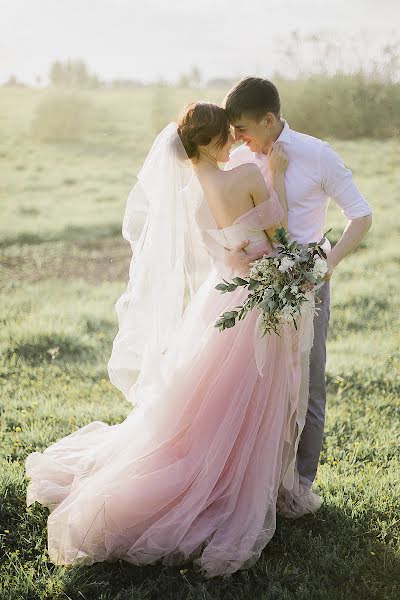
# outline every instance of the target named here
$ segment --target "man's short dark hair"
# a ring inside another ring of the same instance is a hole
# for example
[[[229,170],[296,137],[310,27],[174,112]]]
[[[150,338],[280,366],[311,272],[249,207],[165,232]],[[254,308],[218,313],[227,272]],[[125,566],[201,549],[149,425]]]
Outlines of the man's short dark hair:
[[[278,91],[275,85],[269,80],[256,77],[246,77],[237,83],[228,93],[224,101],[224,106],[229,120],[232,124],[243,116],[259,121],[269,112],[273,113],[278,119],[280,115],[280,99]]]

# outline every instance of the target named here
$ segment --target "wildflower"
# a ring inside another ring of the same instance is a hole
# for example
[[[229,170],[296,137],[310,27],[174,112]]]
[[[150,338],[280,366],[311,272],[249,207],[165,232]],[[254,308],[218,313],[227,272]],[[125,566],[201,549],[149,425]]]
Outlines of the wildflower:
[[[290,322],[292,321],[292,317],[295,309],[293,307],[286,305],[282,308],[281,315],[281,317],[283,321]]]
[[[313,275],[316,277],[323,277],[327,271],[328,268],[326,260],[320,258],[316,258],[315,261],[313,269]]]
[[[291,268],[295,265],[295,261],[288,258],[289,257],[284,256],[281,260],[280,262],[280,266],[278,268],[279,271],[284,272]]]

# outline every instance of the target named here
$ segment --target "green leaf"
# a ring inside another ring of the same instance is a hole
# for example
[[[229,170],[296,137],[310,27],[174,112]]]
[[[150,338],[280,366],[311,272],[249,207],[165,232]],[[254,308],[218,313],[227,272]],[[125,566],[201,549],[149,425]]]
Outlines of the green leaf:
[[[264,300],[258,304],[258,307],[262,309],[265,312],[269,312],[269,300]]]
[[[263,298],[263,300],[267,300],[273,297],[275,293],[275,290],[272,288],[267,288],[264,293]]]
[[[249,290],[253,290],[259,282],[257,280],[250,278],[249,283]]]
[[[307,280],[311,283],[315,284],[317,281],[316,277],[311,273],[310,272],[306,272],[304,275]]]
[[[233,282],[239,286],[244,286],[248,285],[249,282],[246,280],[240,277],[235,277],[234,279],[233,277]]]
[[[287,233],[284,227],[276,229],[273,239],[279,243],[281,243],[285,246],[289,245],[288,244]]]
[[[233,318],[231,319],[227,319],[225,322],[225,326],[226,328],[230,328],[234,326],[235,324],[235,319]]]
[[[224,324],[225,320],[224,318],[220,318],[216,321],[215,325],[216,327],[220,326]]]
[[[223,317],[226,319],[229,319],[236,318],[236,317],[238,313],[237,311],[228,311],[223,313]]]

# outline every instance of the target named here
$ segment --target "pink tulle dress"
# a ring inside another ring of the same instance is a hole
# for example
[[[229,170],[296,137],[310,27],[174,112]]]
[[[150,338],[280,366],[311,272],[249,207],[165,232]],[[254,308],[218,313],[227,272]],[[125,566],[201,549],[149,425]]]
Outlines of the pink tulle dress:
[[[30,480],[27,493],[27,506],[37,501],[51,509],[48,521],[48,549],[51,561],[57,564],[86,563],[122,559],[136,565],[149,564],[159,560],[170,566],[191,563],[207,577],[228,576],[255,563],[275,531],[277,510],[284,515],[295,518],[318,509],[322,501],[309,482],[298,476],[295,462],[296,450],[305,416],[307,399],[301,393],[305,371],[302,360],[300,332],[285,324],[280,336],[273,334],[260,338],[257,327],[258,312],[254,311],[232,328],[220,332],[214,325],[222,312],[242,303],[247,292],[242,287],[229,294],[222,294],[214,288],[225,273],[222,265],[210,273],[186,309],[177,346],[168,350],[166,358],[166,376],[153,401],[135,406],[123,423],[111,426],[99,421],[92,422],[53,444],[42,452],[31,453],[26,459],[26,472]],[[209,240],[228,248],[248,238],[251,250],[273,251],[264,230],[279,221],[283,212],[275,196],[237,218],[231,227],[206,231]]]

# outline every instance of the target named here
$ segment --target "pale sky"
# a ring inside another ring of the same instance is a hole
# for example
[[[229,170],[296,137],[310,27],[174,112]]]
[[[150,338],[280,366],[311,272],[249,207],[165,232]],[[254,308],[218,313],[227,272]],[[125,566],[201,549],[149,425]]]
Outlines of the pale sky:
[[[252,74],[267,76],[278,70],[290,76],[291,65],[284,53],[292,31],[298,31],[302,36],[323,31],[329,39],[343,41],[346,68],[359,59],[368,61],[378,57],[378,49],[386,43],[400,38],[400,33],[396,33],[400,20],[400,0],[195,0],[0,0],[0,84],[13,74],[25,82],[34,82],[36,74],[46,78],[51,61],[83,58],[90,70],[104,79],[121,78],[141,79],[150,81],[161,77],[172,81],[195,65],[199,68],[205,79]],[[302,61],[310,65],[319,60],[314,47],[303,43],[301,50]],[[359,58],[354,55],[352,37],[361,35],[358,47]]]

